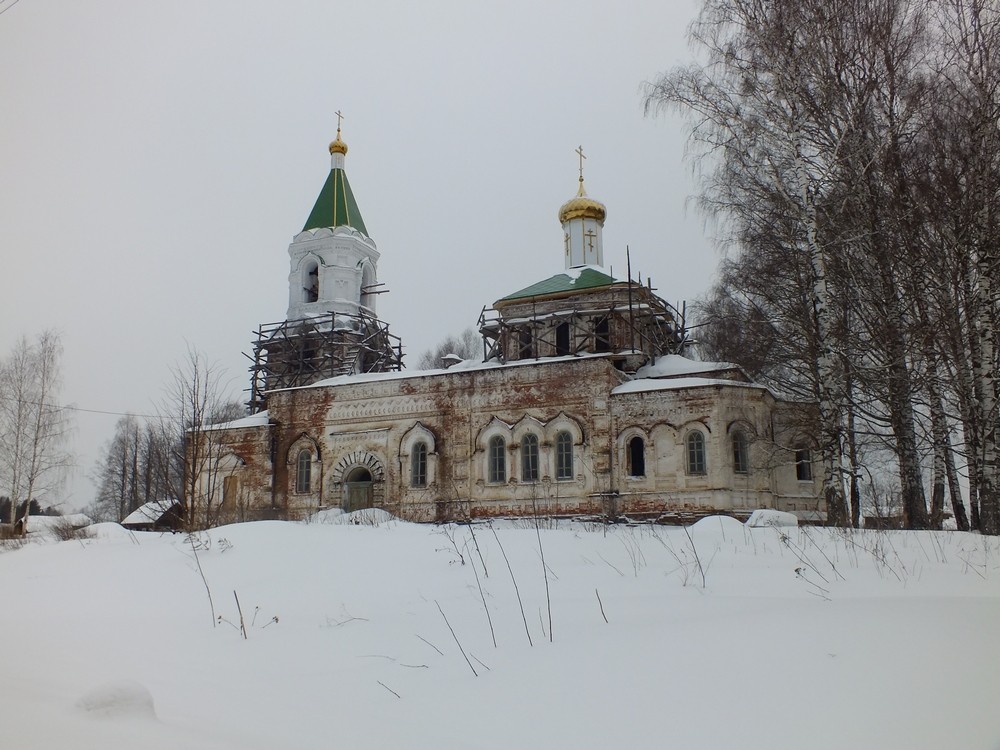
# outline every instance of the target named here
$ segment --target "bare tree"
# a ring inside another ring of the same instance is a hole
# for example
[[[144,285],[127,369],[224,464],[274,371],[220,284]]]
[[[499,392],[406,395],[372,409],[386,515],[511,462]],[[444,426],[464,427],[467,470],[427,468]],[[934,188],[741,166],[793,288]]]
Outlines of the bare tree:
[[[482,340],[473,328],[468,328],[456,336],[450,335],[432,349],[424,352],[418,358],[417,370],[440,369],[443,365],[443,358],[449,355],[454,355],[462,359],[470,359],[481,358],[483,350]]]
[[[1000,523],[998,399],[1000,296],[997,207],[1000,189],[1000,10],[992,0],[846,0],[831,5],[827,0],[706,0],[691,37],[702,61],[668,72],[647,87],[647,108],[673,107],[691,117],[693,152],[703,170],[702,205],[720,220],[737,254],[724,261],[720,284],[702,309],[708,316],[702,340],[792,393],[811,396],[817,405],[828,519],[843,521],[845,486],[851,487],[851,521],[860,523],[861,437],[877,450],[893,452],[904,524],[914,529],[938,522],[944,511],[944,482],[958,489],[956,453],[967,460],[974,526],[977,492],[992,515],[982,525],[995,534]],[[964,454],[953,448],[950,435],[956,412],[962,416]],[[933,456],[932,513],[928,515],[924,476]],[[965,524],[960,492],[951,492],[957,523]]]
[[[121,521],[135,509],[154,500],[169,506],[179,500],[183,467],[175,464],[172,457],[182,455],[183,448],[172,443],[177,439],[170,429],[162,429],[161,420],[153,419],[144,422],[132,415],[126,415],[117,421],[114,434],[105,446],[93,469],[91,477],[97,488],[95,501],[87,510],[88,515],[98,520]]]
[[[172,378],[160,409],[172,434],[169,442],[179,454],[172,458],[183,466],[178,496],[183,500],[186,525],[191,529],[208,527],[215,524],[221,502],[223,472],[220,464],[225,451],[219,433],[211,428],[212,424],[246,415],[245,408],[225,392],[229,382],[217,365],[206,361],[205,356],[189,345],[186,360],[172,369]]]
[[[826,209],[838,186],[839,155],[851,126],[841,95],[839,74],[851,53],[847,34],[836,35],[838,20],[828,4],[820,1],[759,3],[752,0],[707,0],[690,38],[707,59],[666,73],[647,87],[646,109],[675,108],[692,118],[692,143],[702,156],[712,156],[702,197],[705,209],[728,222],[736,244],[763,242],[791,261],[802,292],[802,339],[809,349],[808,370],[818,413],[817,435],[823,455],[823,486],[828,522],[839,525],[847,524],[843,461],[844,379],[836,345],[836,280],[831,275],[834,238],[829,236]]]
[[[18,509],[23,502],[26,509],[19,523],[22,534],[27,531],[28,508],[44,499],[52,505],[51,495],[61,487],[72,459],[64,447],[70,426],[66,411],[59,403],[61,384],[60,358],[62,350],[58,334],[47,330],[32,341],[22,337],[8,357],[0,363],[0,475],[5,493],[11,500],[12,509]]]

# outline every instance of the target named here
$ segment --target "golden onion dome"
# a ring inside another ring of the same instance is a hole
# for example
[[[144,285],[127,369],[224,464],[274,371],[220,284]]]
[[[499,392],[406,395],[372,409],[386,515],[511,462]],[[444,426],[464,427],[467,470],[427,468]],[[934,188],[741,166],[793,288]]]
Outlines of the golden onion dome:
[[[576,218],[593,218],[603,225],[607,214],[606,207],[601,203],[588,197],[584,188],[583,178],[581,176],[578,193],[575,197],[563,204],[559,211],[560,224]]]
[[[348,148],[347,144],[341,139],[341,132],[339,127],[338,127],[336,139],[329,144],[329,151],[331,155],[338,153],[346,155]]]

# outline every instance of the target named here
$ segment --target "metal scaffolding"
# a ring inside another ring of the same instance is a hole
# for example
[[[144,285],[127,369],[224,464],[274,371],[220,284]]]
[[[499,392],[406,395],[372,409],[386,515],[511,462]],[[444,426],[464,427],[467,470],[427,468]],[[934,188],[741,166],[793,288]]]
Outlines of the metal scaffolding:
[[[251,414],[266,409],[266,391],[308,385],[334,376],[371,372],[397,371],[401,369],[403,356],[400,338],[390,333],[387,324],[362,309],[357,314],[329,313],[309,318],[262,325],[257,330],[252,355],[246,355],[252,363],[249,369],[251,376],[249,407]]]
[[[685,325],[685,305],[679,309],[657,296],[652,289],[635,282],[623,282],[599,294],[579,294],[560,300],[528,298],[509,302],[500,310],[483,308],[478,322],[484,346],[484,358],[502,361],[603,352],[640,355],[647,361],[669,354],[682,354],[690,342]]]

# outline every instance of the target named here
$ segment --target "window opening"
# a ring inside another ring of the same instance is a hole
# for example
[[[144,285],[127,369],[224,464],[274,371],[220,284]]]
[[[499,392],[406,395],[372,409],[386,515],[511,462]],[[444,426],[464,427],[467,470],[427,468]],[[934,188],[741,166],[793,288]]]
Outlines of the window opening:
[[[573,439],[569,432],[564,431],[557,433],[556,440],[556,478],[560,480],[571,479],[573,476]]]
[[[706,474],[706,468],[705,440],[702,433],[698,431],[692,431],[687,438],[687,473],[691,475],[702,475]]]
[[[556,355],[561,356],[570,354],[570,327],[568,322],[562,322],[556,328]]]
[[[425,487],[427,483],[427,458],[428,452],[426,442],[420,441],[413,446],[411,453],[411,486],[416,487]]]
[[[489,441],[488,460],[488,481],[492,483],[501,483],[506,481],[506,447],[504,439],[499,436],[495,436]]]
[[[319,286],[318,265],[312,264],[309,269],[307,274],[305,288],[305,302],[310,303],[318,301],[319,295]]]
[[[736,474],[748,474],[750,470],[749,453],[749,446],[746,434],[741,430],[736,430],[732,436],[733,462],[733,469]]]
[[[534,357],[533,346],[533,336],[530,329],[525,328],[518,331],[518,359],[528,359]]]
[[[537,436],[531,433],[527,433],[521,441],[521,477],[523,482],[536,482],[539,478],[539,445]]]
[[[298,453],[297,461],[296,484],[296,492],[300,494],[311,492],[311,476],[312,456],[309,450],[303,450]]]
[[[644,477],[646,473],[645,470],[645,448],[643,438],[636,436],[629,440],[628,445],[628,461],[627,466],[629,476],[636,477]]]
[[[606,317],[600,317],[595,324],[595,352],[607,352],[611,351],[610,331],[610,320]]]
[[[798,447],[795,451],[796,477],[798,481],[812,481],[813,477],[812,473],[811,452],[808,447]]]

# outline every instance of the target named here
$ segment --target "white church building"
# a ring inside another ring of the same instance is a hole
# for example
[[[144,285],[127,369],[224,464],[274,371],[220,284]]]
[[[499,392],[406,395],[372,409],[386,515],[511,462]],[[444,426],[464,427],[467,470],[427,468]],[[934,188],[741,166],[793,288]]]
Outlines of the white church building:
[[[344,169],[347,149],[338,127],[330,172],[305,225],[290,244],[287,320],[259,327],[251,366],[251,417],[202,431],[203,459],[188,467],[202,478],[196,497],[185,498],[205,524],[261,518],[301,518],[322,509],[379,507],[405,519],[427,522],[539,514],[686,520],[719,511],[741,517],[760,507],[793,512],[805,521],[823,521],[813,454],[811,406],[784,400],[733,364],[696,361],[685,356],[690,348],[681,314],[646,285],[612,278],[604,268],[602,234],[608,210],[586,194],[581,166],[577,192],[559,209],[563,245],[540,250],[557,272],[500,297],[479,321],[484,357],[439,370],[413,371],[402,368],[402,346],[376,314],[379,252],[365,225]]]

